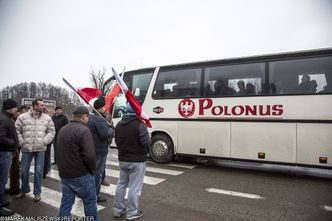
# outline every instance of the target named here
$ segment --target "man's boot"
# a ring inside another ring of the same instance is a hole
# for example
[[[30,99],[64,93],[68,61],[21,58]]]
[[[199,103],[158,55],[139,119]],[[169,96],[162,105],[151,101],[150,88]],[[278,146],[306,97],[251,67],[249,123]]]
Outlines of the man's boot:
[[[9,216],[14,215],[14,212],[11,210],[7,208],[3,207],[1,207],[0,210],[0,217],[5,217]]]
[[[4,194],[0,194],[0,217],[2,217],[9,216],[14,214],[14,212],[4,207],[3,206]]]

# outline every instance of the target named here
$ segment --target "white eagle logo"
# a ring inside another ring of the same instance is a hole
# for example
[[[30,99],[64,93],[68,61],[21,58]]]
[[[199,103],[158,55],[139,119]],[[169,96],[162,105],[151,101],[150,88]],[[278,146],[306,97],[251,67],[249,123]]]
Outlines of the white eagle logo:
[[[195,106],[194,102],[190,99],[184,99],[179,103],[178,110],[179,113],[182,117],[187,118],[193,115],[195,108]]]

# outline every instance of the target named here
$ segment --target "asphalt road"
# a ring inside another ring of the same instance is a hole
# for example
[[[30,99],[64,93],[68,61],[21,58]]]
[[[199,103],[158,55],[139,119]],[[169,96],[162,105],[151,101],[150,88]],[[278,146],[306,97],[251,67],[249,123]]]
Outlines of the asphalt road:
[[[249,170],[225,167],[215,162],[207,164],[189,162],[175,162],[169,165],[160,165],[149,162],[140,203],[140,207],[144,212],[144,216],[139,220],[154,221],[178,221],[182,220],[195,221],[210,220],[210,221],[231,220],[302,220],[332,220],[332,179],[319,178],[276,172]],[[61,195],[61,188],[57,173],[56,166],[53,166],[51,174],[43,182],[42,202],[35,203],[32,198],[27,197],[23,199],[17,200],[10,196],[10,208],[15,211],[17,216],[57,216],[59,210]],[[99,209],[98,213],[102,221],[113,220],[125,220],[125,218],[113,219],[112,206],[114,195],[114,189],[117,181],[118,171],[116,156],[113,151],[108,158],[107,173],[109,181],[113,184],[109,187],[103,187],[104,194],[109,200],[104,203],[99,203]],[[79,216],[83,214],[83,210],[78,199],[78,204],[74,214]]]

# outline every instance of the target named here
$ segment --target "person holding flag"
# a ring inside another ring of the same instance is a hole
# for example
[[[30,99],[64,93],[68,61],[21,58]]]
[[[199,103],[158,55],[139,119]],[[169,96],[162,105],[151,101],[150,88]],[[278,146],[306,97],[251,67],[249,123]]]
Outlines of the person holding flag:
[[[71,85],[67,80],[63,78],[63,80],[67,86],[73,90],[80,98],[94,110],[94,114],[98,114],[99,116],[103,118],[106,116],[108,122],[106,123],[110,126],[112,125],[111,121],[114,115],[109,113],[112,106],[116,98],[116,97],[119,93],[120,89],[118,85],[114,79],[113,82],[113,86],[109,93],[105,96],[102,102],[103,102],[105,106],[105,110],[99,111],[94,108],[94,103],[102,94],[102,93],[99,89],[95,88],[86,87],[82,88],[76,88]],[[108,186],[111,184],[107,182],[106,177],[106,173],[104,169],[102,177],[102,182],[101,184]],[[100,201],[105,201],[106,199],[107,198],[103,199],[100,195],[99,200]],[[108,144],[110,144],[112,140],[112,136],[109,140]],[[95,103],[99,103],[100,99]]]
[[[102,179],[103,173],[105,169],[108,151],[108,140],[113,138],[114,131],[114,127],[109,125],[105,118],[106,109],[105,106],[105,100],[103,96],[99,96],[98,98],[94,100],[93,105],[94,111],[90,115],[89,120],[87,124],[92,134],[96,150],[96,161],[95,182],[96,186],[97,202],[104,202],[108,200],[100,194],[100,190]]]
[[[115,131],[115,140],[118,150],[118,155],[120,171],[120,174],[116,189],[115,198],[113,208],[114,217],[119,218],[126,213],[126,220],[132,220],[140,218],[143,216],[143,212],[139,210],[139,200],[142,190],[146,167],[147,154],[149,151],[149,147],[151,143],[151,139],[147,129],[147,127],[152,127],[148,116],[143,112],[142,108],[118,73],[112,68],[115,77],[118,83],[118,87],[121,89],[127,100],[126,112],[123,116],[121,120],[117,125]],[[125,206],[124,199],[127,187],[129,188],[128,195],[128,203],[127,207]]]
[[[120,171],[120,174],[116,189],[114,204],[113,209],[114,217],[118,218],[126,213],[126,220],[133,220],[143,216],[143,212],[139,210],[139,205],[138,205],[143,185],[143,181],[145,173],[147,155],[151,141],[146,125],[141,120],[137,118],[133,109],[129,103],[127,103],[127,111],[121,120],[117,125],[115,131],[115,140],[118,150],[118,155]],[[127,187],[129,188],[128,197],[128,205],[126,209],[124,199]]]

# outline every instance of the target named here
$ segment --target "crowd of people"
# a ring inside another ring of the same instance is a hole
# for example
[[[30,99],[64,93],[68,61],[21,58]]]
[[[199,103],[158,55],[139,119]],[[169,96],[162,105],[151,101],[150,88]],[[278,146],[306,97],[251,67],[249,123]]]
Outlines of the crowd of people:
[[[209,96],[232,96],[236,95],[240,96],[255,95],[256,93],[256,88],[254,84],[250,82],[249,81],[246,85],[243,80],[238,80],[237,83],[238,90],[237,90],[233,87],[228,86],[227,80],[223,79],[217,79],[213,85],[214,89],[213,91],[210,84],[206,84],[206,95]]]
[[[34,177],[33,188],[34,202],[41,201],[42,182],[53,165],[57,166],[61,180],[62,197],[59,214],[60,217],[71,217],[71,210],[77,196],[83,200],[85,216],[94,217],[94,220],[99,220],[97,212],[97,202],[104,202],[108,199],[100,194],[101,183],[108,185],[105,181],[105,173],[108,150],[113,137],[117,146],[120,171],[113,208],[114,217],[118,218],[126,214],[126,220],[133,220],[143,216],[143,212],[139,208],[139,199],[141,194],[146,165],[146,158],[151,140],[146,126],[141,120],[137,119],[133,110],[128,103],[127,110],[119,124],[114,128],[110,114],[106,110],[104,97],[100,96],[92,103],[93,110],[91,114],[85,106],[77,106],[72,113],[72,118],[70,123],[63,113],[61,107],[56,107],[54,116],[47,115],[45,105],[42,99],[35,99],[30,108],[24,105],[19,107],[16,101],[12,99],[7,99],[3,101],[0,117],[0,217],[13,215],[15,212],[6,207],[10,205],[5,194],[15,194],[15,199],[22,199],[31,191],[29,179],[31,163],[34,158]],[[129,188],[127,207],[124,201],[126,188]],[[54,162],[51,164],[51,148],[52,144],[54,148]],[[10,189],[5,188],[10,174]]]

